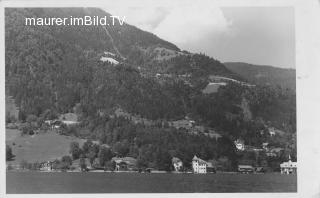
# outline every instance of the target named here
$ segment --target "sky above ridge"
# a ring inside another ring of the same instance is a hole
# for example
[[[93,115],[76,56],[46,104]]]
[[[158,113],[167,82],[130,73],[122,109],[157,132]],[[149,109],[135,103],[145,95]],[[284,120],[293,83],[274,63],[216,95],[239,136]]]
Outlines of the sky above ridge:
[[[114,15],[126,16],[126,23],[134,25],[143,30],[151,32],[163,39],[176,44],[180,49],[192,52],[204,53],[222,62],[244,62],[261,65],[270,65],[283,68],[295,68],[295,40],[294,9],[289,7],[219,7],[210,1],[200,4],[190,1],[185,4],[175,4],[171,6],[152,5],[135,7],[114,7],[110,6],[104,10]]]

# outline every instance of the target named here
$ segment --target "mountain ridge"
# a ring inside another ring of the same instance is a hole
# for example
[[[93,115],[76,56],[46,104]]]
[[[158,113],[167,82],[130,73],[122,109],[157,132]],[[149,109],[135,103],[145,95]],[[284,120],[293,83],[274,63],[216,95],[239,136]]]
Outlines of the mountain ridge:
[[[295,90],[296,84],[295,86],[296,76],[296,70],[292,68],[281,68],[273,66],[265,65],[258,65],[241,62],[226,62],[224,63],[223,63],[228,69],[234,72],[253,83],[264,85],[280,86],[285,88],[289,88],[290,89]]]

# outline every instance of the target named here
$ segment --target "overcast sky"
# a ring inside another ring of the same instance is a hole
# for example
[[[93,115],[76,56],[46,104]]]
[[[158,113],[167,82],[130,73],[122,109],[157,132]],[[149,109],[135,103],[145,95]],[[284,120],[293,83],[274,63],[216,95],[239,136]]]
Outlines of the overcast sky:
[[[244,62],[263,65],[269,65],[286,68],[295,68],[295,53],[294,12],[293,8],[283,7],[226,7],[220,8],[209,1],[206,3],[200,4],[189,2],[188,4],[168,7],[153,7],[149,5],[148,7],[126,7],[105,8],[106,11],[114,15],[125,15],[127,23],[134,25],[144,30],[149,31],[164,39],[173,43],[183,50],[187,50],[193,52],[202,52],[222,62]]]

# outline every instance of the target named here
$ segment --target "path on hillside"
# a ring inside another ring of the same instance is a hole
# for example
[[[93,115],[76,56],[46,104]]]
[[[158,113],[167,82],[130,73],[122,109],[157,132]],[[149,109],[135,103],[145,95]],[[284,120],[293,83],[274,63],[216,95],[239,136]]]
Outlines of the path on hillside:
[[[107,29],[106,26],[103,26],[103,28],[104,28],[107,35],[110,39],[112,44],[113,48],[119,56],[123,59],[125,59],[125,58],[120,52],[117,48],[114,43],[114,41],[111,35]]]

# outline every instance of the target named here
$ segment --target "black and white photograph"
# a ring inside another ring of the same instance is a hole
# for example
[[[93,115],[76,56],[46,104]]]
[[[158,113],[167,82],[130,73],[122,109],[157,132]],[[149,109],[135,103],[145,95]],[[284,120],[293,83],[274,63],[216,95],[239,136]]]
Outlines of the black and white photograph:
[[[281,4],[274,6],[245,6],[220,4],[214,1],[174,1],[170,3],[150,1],[138,4],[121,2],[92,5],[83,4],[26,4],[19,3],[3,5],[3,69],[3,131],[2,146],[5,150],[4,175],[5,195],[22,194],[61,194],[107,194],[176,193],[193,193],[214,196],[206,193],[242,193],[269,193],[295,196],[301,188],[297,185],[304,176],[301,166],[309,166],[299,158],[305,159],[309,154],[318,155],[308,169],[313,169],[315,177],[319,172],[319,150],[311,146],[320,140],[309,130],[311,153],[304,146],[308,134],[299,120],[310,120],[297,110],[300,99],[308,101],[298,90],[298,79],[310,79],[311,74],[298,74],[298,69],[305,67],[297,62],[297,55],[304,54],[297,41],[298,17],[297,6]],[[314,191],[309,197],[320,197],[319,175],[309,182]],[[314,85],[312,92],[318,90]]]

